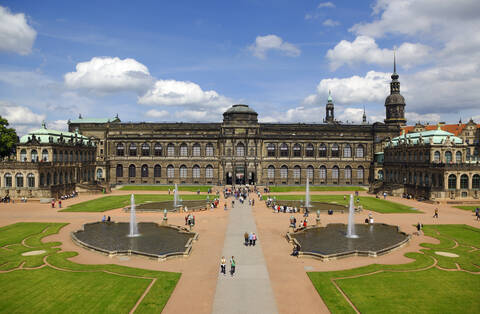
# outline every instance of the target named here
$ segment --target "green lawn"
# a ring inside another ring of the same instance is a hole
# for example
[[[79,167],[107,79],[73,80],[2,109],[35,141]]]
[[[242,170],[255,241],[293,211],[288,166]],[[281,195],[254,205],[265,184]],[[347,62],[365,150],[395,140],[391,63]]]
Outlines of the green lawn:
[[[411,207],[390,201],[368,196],[360,196],[360,205],[363,205],[364,210],[368,210],[375,211],[381,213],[419,213],[420,211],[412,209]],[[311,201],[316,201],[330,203],[336,203],[344,205],[348,205],[350,195],[346,195],[345,201],[343,195],[311,195]],[[306,195],[270,195],[270,197],[276,197],[277,200],[304,200]],[[268,198],[264,194],[263,199]]]
[[[0,285],[2,289],[0,296],[0,312],[5,313],[58,313],[62,312],[75,313],[102,313],[106,312],[119,313],[128,313],[154,278],[156,281],[137,309],[137,313],[157,313],[161,312],[177,283],[180,277],[179,273],[158,272],[114,265],[84,265],[71,262],[67,259],[78,254],[74,252],[66,252],[58,253],[60,243],[56,242],[44,243],[40,240],[44,237],[58,232],[66,224],[42,223],[19,223],[0,228],[0,237],[3,246],[8,245],[6,249],[0,249],[0,269],[9,272],[0,274]],[[46,250],[45,254],[33,256],[22,256],[21,253],[34,250]],[[45,256],[48,263],[62,270],[53,268],[45,264],[44,260]],[[34,248],[28,247],[21,244],[22,239],[26,239],[26,244]],[[21,265],[23,269],[13,270]],[[33,267],[42,267],[37,269],[26,269]]]
[[[475,211],[476,208],[480,208],[480,204],[476,205],[466,206],[455,206],[453,207],[465,210],[472,211],[472,212]]]
[[[107,196],[96,199],[78,203],[61,210],[63,212],[103,212],[109,210],[120,208],[124,207],[130,204],[130,195],[117,195],[113,196]],[[148,201],[164,201],[173,200],[173,195],[159,194],[135,194],[135,203],[138,204],[144,203]],[[206,199],[206,195],[187,194],[180,197],[184,200],[199,200]]]
[[[310,186],[310,191],[363,191],[368,190],[364,187],[358,186]],[[306,190],[305,186],[273,186],[271,187],[270,188],[270,192],[274,193],[283,192],[291,192],[304,191]]]
[[[173,185],[126,185],[119,189],[120,190],[129,190],[136,191],[134,190],[153,191],[167,191],[170,189],[171,191],[175,190]],[[178,185],[179,192],[180,191],[185,191],[196,192],[200,189],[200,192],[207,192],[210,188],[211,190],[212,186],[206,185],[190,186]]]
[[[361,313],[404,313],[408,312],[429,313],[478,313],[480,306],[480,298],[478,298],[478,287],[480,287],[480,275],[460,271],[446,271],[433,266],[436,258],[439,267],[453,270],[457,270],[457,264],[461,270],[480,272],[480,250],[472,251],[473,243],[478,250],[480,246],[480,230],[466,225],[426,225],[424,229],[425,234],[440,240],[440,244],[422,244],[423,248],[421,253],[407,253],[406,256],[415,260],[411,263],[396,265],[385,265],[375,264],[364,267],[342,271],[328,272],[312,272],[308,273],[312,283],[332,313],[355,313],[352,308],[332,282],[335,281]],[[435,254],[436,250],[458,254],[458,258],[445,257]],[[456,248],[455,240],[459,244]],[[365,275],[357,277],[352,276]]]

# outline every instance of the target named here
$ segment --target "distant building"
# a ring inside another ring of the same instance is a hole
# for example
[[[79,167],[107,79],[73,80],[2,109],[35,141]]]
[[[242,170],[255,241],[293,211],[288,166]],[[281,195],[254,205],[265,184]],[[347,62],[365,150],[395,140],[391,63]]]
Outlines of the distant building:
[[[78,183],[94,183],[95,155],[96,148],[88,138],[78,133],[63,132],[47,129],[44,123],[41,128],[21,137],[20,142],[17,146],[16,151],[15,161],[4,161],[0,163],[0,192],[2,197],[7,195],[13,198],[25,197],[30,198],[41,198],[58,197],[74,192]]]
[[[472,121],[466,126],[462,127],[458,134],[468,138],[464,140],[450,132],[444,131],[440,125],[433,130],[405,133],[387,142],[384,152],[383,170],[385,174],[384,183],[384,188],[395,195],[407,194],[428,199],[446,198],[455,199],[471,197],[472,198],[480,198],[480,161],[478,141],[478,136],[470,138],[471,133],[477,132],[478,128]],[[418,125],[412,130],[419,131]]]

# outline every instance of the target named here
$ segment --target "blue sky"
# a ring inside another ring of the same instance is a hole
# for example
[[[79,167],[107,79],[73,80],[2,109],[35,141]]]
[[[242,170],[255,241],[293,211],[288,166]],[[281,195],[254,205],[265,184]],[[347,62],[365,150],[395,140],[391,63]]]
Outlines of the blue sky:
[[[267,122],[323,122],[327,93],[331,89],[336,107],[336,117],[343,121],[359,121],[365,105],[369,122],[382,121],[392,66],[393,48],[397,49],[398,68],[409,124],[419,121],[433,123],[444,121],[453,123],[473,117],[480,121],[480,93],[477,89],[480,79],[480,35],[475,30],[480,29],[480,3],[468,0],[451,1],[431,0],[323,1],[252,1],[245,1],[63,1],[3,1],[0,5],[0,58],[0,114],[8,118],[21,134],[36,127],[45,119],[51,128],[66,129],[66,119],[75,119],[80,112],[84,117],[113,117],[117,112],[123,121],[220,121],[222,112],[233,103],[246,103],[258,111],[260,120]]]

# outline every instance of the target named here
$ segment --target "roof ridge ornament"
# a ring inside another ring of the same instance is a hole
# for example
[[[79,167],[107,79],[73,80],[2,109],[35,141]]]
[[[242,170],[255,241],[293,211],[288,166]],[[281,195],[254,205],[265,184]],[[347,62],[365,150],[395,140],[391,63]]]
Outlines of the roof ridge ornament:
[[[42,124],[42,128],[44,129],[48,129],[47,128],[45,120],[43,120],[41,126]]]

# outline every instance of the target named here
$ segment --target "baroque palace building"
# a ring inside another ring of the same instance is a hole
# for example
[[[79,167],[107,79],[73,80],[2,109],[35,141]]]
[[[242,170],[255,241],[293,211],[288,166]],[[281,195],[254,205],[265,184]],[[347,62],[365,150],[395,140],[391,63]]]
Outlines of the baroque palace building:
[[[168,184],[175,183],[198,184],[259,184],[264,185],[293,184],[304,184],[308,176],[312,184],[364,185],[377,178],[382,169],[382,164],[373,162],[375,154],[383,151],[384,142],[397,136],[406,122],[404,113],[405,101],[401,94],[398,74],[394,71],[390,85],[391,93],[385,100],[386,118],[384,123],[367,124],[365,113],[361,124],[348,124],[335,120],[333,99],[330,95],[326,106],[326,115],[322,123],[259,123],[257,113],[247,105],[234,105],[223,114],[223,123],[146,123],[122,122],[116,117],[112,119],[90,119],[81,117],[68,123],[70,132],[76,131],[89,138],[94,138],[96,143],[96,179],[112,184]]]

